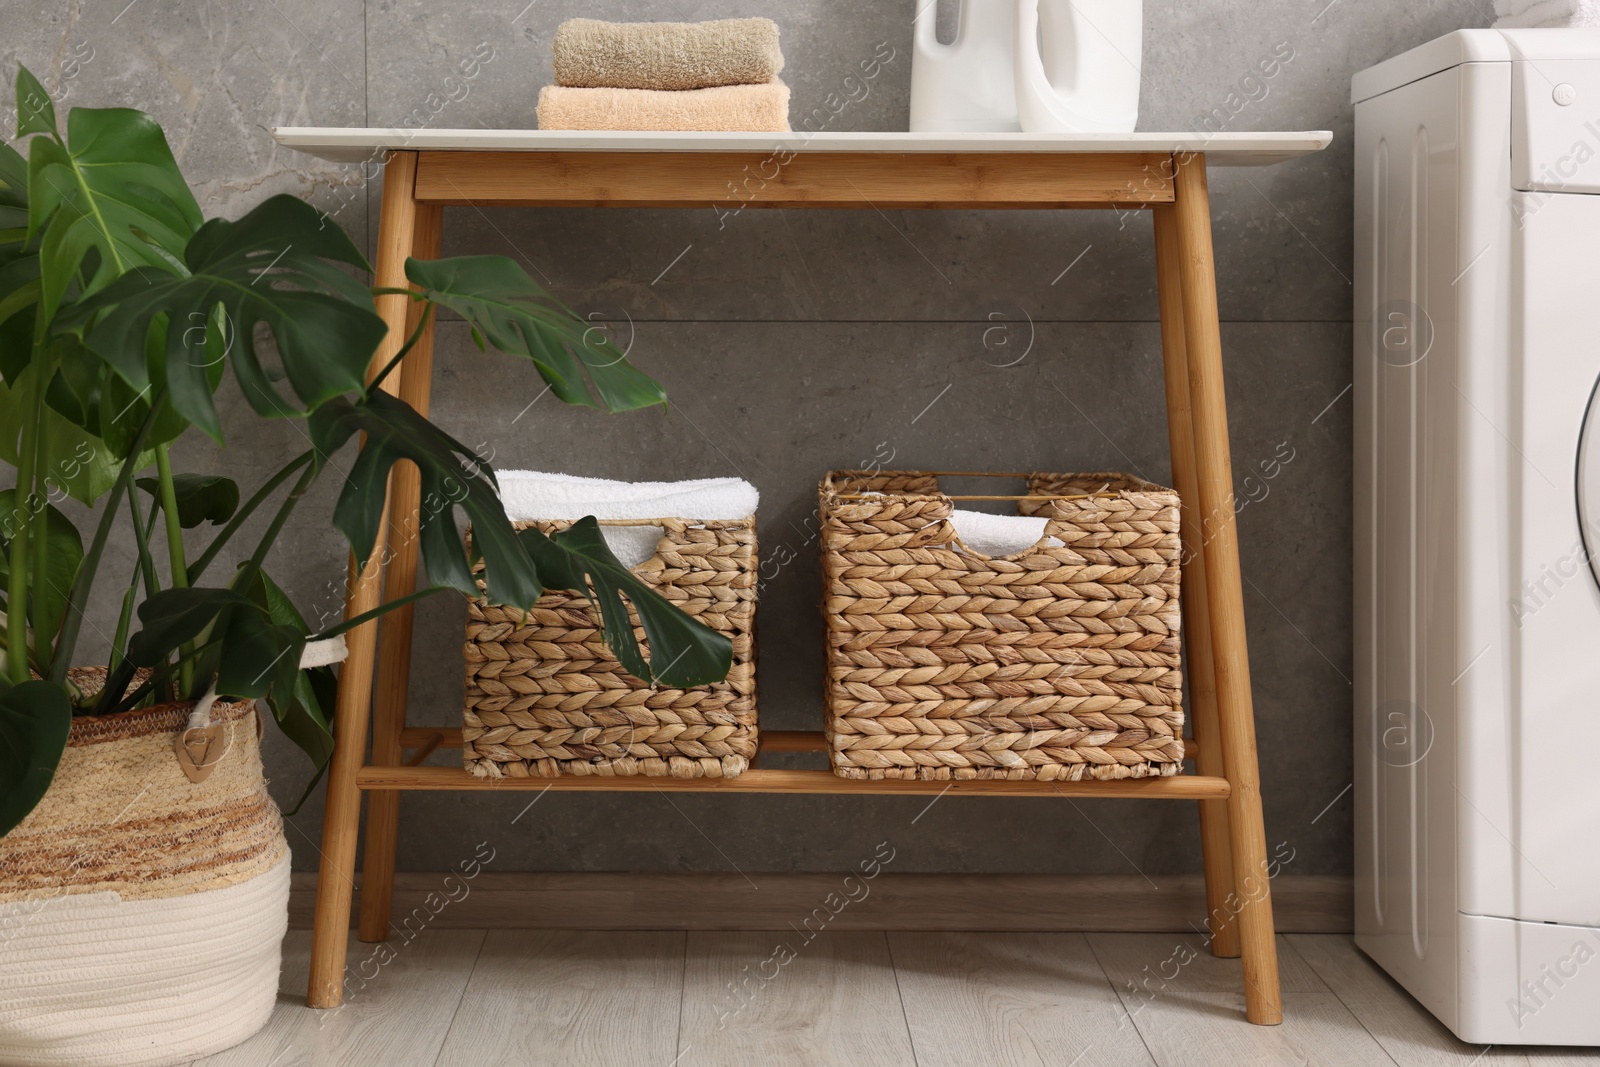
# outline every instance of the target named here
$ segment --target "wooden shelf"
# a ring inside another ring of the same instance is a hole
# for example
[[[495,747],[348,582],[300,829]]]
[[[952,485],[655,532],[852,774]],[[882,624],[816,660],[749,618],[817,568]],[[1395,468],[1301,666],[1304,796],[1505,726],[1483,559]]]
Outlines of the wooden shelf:
[[[683,779],[640,777],[564,776],[553,778],[479,778],[459,767],[408,766],[394,767],[365,766],[356,773],[360,790],[492,791],[665,792],[766,793],[783,794],[940,795],[947,793],[978,796],[1101,797],[1200,800],[1226,799],[1231,791],[1226,778],[1191,775],[1099,781],[1055,782],[987,780],[924,781],[845,779],[823,770],[784,770],[752,768],[731,779]]]
[[[759,734],[759,753],[792,752],[827,752],[826,736],[821,731],[797,731],[761,730]],[[430,752],[436,749],[459,749],[463,747],[462,730],[458,727],[408,727],[401,731],[401,744],[403,748]],[[1186,756],[1193,756],[1196,750],[1193,739],[1185,739]]]
[[[398,357],[403,339],[417,332],[417,343],[382,386],[426,413],[433,374],[431,333],[417,330],[418,305],[404,297],[407,258],[437,256],[446,204],[653,206],[711,205],[721,214],[749,207],[934,208],[1137,207],[1151,211],[1173,482],[1183,502],[1183,623],[1193,677],[1189,710],[1204,745],[1187,745],[1201,774],[1079,782],[854,780],[823,771],[753,767],[731,779],[666,779],[635,777],[477,778],[461,767],[422,765],[441,747],[460,748],[461,729],[404,727],[413,632],[409,607],[349,631],[349,657],[340,671],[307,1004],[324,1008],[341,1004],[363,793],[368,811],[360,931],[367,941],[390,936],[399,796],[403,790],[741,793],[942,797],[946,794],[1195,800],[1199,803],[1208,911],[1216,920],[1212,953],[1242,956],[1246,1018],[1261,1025],[1281,1022],[1282,1012],[1264,831],[1237,538],[1206,168],[1210,164],[1259,165],[1324,149],[1330,133],[922,134],[685,134],[278,128],[277,142],[337,161],[383,160],[385,185],[376,243],[377,309],[388,330],[370,365],[373,375]],[[345,617],[366,617],[385,596],[401,599],[416,588],[418,540],[405,536],[388,548],[381,542],[350,582]],[[421,510],[420,476],[413,465],[396,466],[379,529],[413,529]],[[821,733],[769,731],[761,739],[765,752],[826,752]]]

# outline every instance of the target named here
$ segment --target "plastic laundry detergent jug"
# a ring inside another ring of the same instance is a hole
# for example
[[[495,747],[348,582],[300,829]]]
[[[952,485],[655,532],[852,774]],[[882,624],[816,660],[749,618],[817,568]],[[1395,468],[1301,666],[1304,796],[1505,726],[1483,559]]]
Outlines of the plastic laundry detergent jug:
[[[936,38],[937,0],[916,0],[909,129],[919,132],[1132,132],[1137,120],[1141,68],[1142,0],[960,0],[959,27],[953,43],[941,45]]]
[[[1017,132],[1019,127],[1012,57],[1016,0],[960,0],[959,30],[952,44],[939,44],[936,35],[936,0],[915,0],[909,130],[917,132]]]
[[[1141,73],[1142,7],[1140,0],[1016,0],[1014,31],[1014,94],[1021,129],[1027,132],[1132,132],[1137,122]]]

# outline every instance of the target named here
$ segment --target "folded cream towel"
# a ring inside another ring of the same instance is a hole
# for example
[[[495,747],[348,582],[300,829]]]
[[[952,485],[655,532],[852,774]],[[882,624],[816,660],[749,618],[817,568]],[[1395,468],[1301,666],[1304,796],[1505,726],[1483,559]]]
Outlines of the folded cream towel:
[[[689,90],[720,86],[773,82],[783,67],[777,24],[766,18],[727,19],[697,23],[616,23],[582,18],[565,21],[557,29],[553,44],[554,72],[557,85],[569,87]]]
[[[537,107],[539,128],[547,130],[788,131],[789,88],[780,81],[756,85],[737,85],[679,91],[614,88],[576,88],[546,85],[540,92]]]
[[[1031,548],[1045,536],[1048,517],[1042,517],[996,514],[957,509],[952,513],[951,522],[962,546],[972,552],[991,557],[1014,556]],[[1062,543],[1052,536],[1049,541],[1050,546],[1058,546]]]
[[[737,520],[754,516],[760,498],[752,484],[737,478],[719,478],[666,482],[630,482],[521,470],[497,471],[503,506],[511,520],[575,520],[591,515],[603,520],[646,520],[664,518],[691,520]],[[609,548],[626,567],[635,567],[652,557],[664,532],[660,525],[602,526],[602,534]]]

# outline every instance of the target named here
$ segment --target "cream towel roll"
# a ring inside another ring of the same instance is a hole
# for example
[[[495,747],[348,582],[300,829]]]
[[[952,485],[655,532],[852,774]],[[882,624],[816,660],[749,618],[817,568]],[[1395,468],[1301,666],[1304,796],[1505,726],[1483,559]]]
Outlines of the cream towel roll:
[[[617,23],[579,18],[561,23],[552,42],[556,84],[567,87],[691,90],[719,86],[773,82],[783,67],[777,24],[766,18],[727,19],[697,23]]]
[[[539,129],[552,130],[788,131],[789,88],[780,81],[757,85],[734,85],[684,91],[546,86],[541,89],[537,107]]]

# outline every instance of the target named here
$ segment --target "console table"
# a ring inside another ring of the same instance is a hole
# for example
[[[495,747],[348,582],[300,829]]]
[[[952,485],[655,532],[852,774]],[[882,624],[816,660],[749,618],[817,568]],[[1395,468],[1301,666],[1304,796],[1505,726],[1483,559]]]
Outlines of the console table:
[[[407,727],[406,708],[413,621],[409,605],[351,631],[338,687],[307,1004],[329,1008],[341,1003],[363,791],[370,793],[359,923],[361,941],[383,941],[389,936],[399,799],[402,790],[542,790],[1148,798],[1198,801],[1212,952],[1241,957],[1247,1018],[1262,1025],[1282,1021],[1237,547],[1206,172],[1208,165],[1267,165],[1326,148],[1331,133],[932,134],[910,133],[697,133],[277,128],[278,143],[336,162],[385,161],[375,272],[377,286],[406,288],[405,259],[437,256],[445,206],[883,208],[1096,208],[1152,211],[1173,480],[1181,501],[1183,619],[1195,774],[1101,782],[846,780],[828,772],[752,767],[735,778],[476,778],[461,767],[420,766],[431,751],[462,746],[460,730]],[[385,568],[384,530],[416,528],[420,502],[416,469],[402,464],[391,473],[387,514],[367,568],[350,573],[347,619],[414,590],[419,553],[415,537],[391,545]],[[382,386],[426,414],[432,374],[431,329]],[[402,295],[384,295],[377,306],[390,331],[372,360],[371,375],[388,364],[417,324],[417,308]],[[825,750],[821,732],[762,731],[760,752]]]

